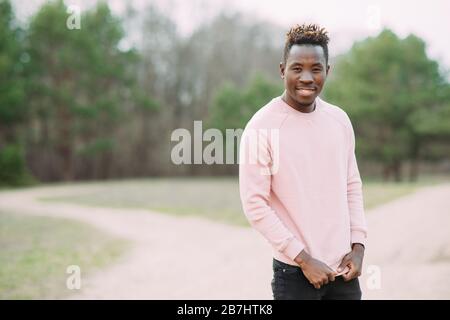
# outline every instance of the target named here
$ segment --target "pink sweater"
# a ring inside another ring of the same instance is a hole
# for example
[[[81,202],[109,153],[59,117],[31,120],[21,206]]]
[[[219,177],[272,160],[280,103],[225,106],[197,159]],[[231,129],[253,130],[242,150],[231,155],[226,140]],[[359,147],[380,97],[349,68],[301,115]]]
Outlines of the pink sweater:
[[[280,97],[276,97],[257,112],[248,123],[241,138],[239,174],[241,199],[245,214],[252,227],[256,229],[273,247],[273,258],[292,265],[297,265],[293,260],[303,249],[314,258],[320,260],[336,270],[345,254],[351,251],[351,243],[364,243],[367,231],[363,204],[362,185],[355,155],[355,137],[350,120],[343,110],[320,99],[316,98],[316,109],[310,113],[302,113],[287,105]]]

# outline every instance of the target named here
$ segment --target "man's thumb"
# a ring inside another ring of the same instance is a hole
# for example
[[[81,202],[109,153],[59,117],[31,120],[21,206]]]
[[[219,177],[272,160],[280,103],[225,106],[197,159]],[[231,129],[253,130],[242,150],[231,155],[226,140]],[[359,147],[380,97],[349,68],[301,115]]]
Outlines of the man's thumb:
[[[345,256],[344,258],[339,266],[337,270],[337,272],[342,272],[347,265],[348,261],[348,260]]]

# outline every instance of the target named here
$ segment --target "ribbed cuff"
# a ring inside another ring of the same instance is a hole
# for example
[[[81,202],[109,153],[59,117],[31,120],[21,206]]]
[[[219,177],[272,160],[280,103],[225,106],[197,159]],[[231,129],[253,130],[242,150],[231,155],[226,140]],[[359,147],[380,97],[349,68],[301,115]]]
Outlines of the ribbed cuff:
[[[358,243],[362,244],[365,248],[366,244],[366,233],[362,231],[358,231],[354,230],[355,231],[351,231],[351,244]]]
[[[304,249],[304,245],[303,245],[295,238],[293,238],[288,245],[283,251],[283,253],[287,256],[293,261],[302,250]]]

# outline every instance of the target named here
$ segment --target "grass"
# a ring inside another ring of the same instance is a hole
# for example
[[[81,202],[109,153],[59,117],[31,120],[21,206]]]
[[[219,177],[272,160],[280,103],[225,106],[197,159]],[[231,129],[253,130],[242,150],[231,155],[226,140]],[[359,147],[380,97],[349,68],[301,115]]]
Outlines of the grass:
[[[248,222],[243,214],[239,197],[238,182],[236,178],[163,178],[159,179],[147,179],[88,183],[83,185],[89,186],[84,193],[72,194],[65,196],[43,198],[40,200],[69,202],[86,205],[94,206],[124,208],[140,208],[154,210],[179,216],[198,216],[221,222],[244,226],[248,226]],[[374,180],[364,181],[363,187],[365,208],[369,209],[413,192],[420,187],[440,182],[440,179],[430,178],[417,183],[384,183]]]
[[[65,297],[75,292],[66,288],[66,281],[70,274],[65,273],[68,265],[78,265],[81,269],[81,285],[83,285],[83,278],[88,274],[110,263],[116,259],[124,252],[128,245],[126,241],[113,238],[87,225],[69,220],[57,218],[29,216],[0,212],[0,299],[57,299]]]
[[[364,200],[364,204],[366,209],[370,209],[382,204],[387,203],[400,197],[405,196],[412,193],[418,189],[421,186],[417,184],[401,183],[385,183],[372,182],[364,184],[363,188]]]

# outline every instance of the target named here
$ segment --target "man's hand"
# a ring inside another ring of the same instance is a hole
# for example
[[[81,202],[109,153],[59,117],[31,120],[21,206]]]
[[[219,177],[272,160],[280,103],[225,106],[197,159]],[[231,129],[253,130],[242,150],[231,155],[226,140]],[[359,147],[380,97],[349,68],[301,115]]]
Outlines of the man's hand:
[[[364,246],[358,243],[355,243],[352,248],[352,251],[345,256],[344,257],[338,269],[338,273],[344,270],[345,266],[350,269],[345,273],[342,276],[345,281],[349,281],[360,276],[362,272],[362,266],[364,254]]]
[[[318,260],[313,258],[309,255],[303,250],[295,259],[295,261],[301,268],[305,276],[309,281],[316,289],[320,289],[321,286],[328,283],[330,281],[334,281],[336,273],[328,266],[324,263]]]

